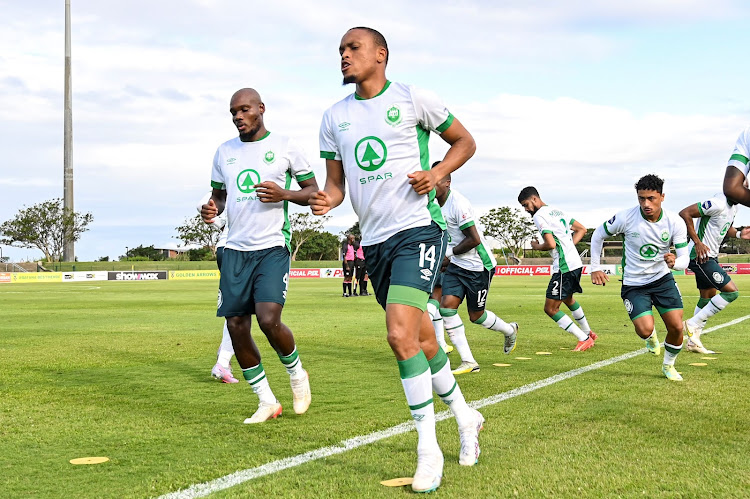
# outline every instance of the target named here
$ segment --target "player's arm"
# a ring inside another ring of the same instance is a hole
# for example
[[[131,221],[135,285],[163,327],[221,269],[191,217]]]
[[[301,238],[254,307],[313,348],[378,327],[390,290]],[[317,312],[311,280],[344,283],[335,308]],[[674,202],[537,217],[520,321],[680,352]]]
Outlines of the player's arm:
[[[750,239],[750,226],[746,227],[740,227],[735,228],[731,226],[727,232],[727,237],[731,238],[746,239]]]
[[[591,242],[591,256],[590,260],[591,268],[591,279],[593,284],[598,285],[606,285],[609,279],[607,275],[601,270],[600,257],[603,247],[603,242],[608,236],[603,225],[597,227],[592,235]]]
[[[474,138],[465,128],[458,119],[454,118],[452,122],[440,135],[443,140],[451,146],[442,161],[433,168],[428,170],[415,172],[408,175],[413,188],[418,194],[423,195],[427,194],[434,188],[436,183],[446,176],[459,168],[467,161],[471,158],[476,150],[476,144]]]
[[[687,235],[695,244],[696,257],[699,262],[705,262],[708,257],[709,249],[700,239],[694,227],[694,221],[693,219],[702,217],[699,208],[700,203],[692,204],[684,208],[679,212],[679,216],[684,220],[686,227]]]
[[[461,230],[462,234],[465,236],[454,248],[449,248],[446,252],[446,257],[450,257],[452,255],[459,255],[467,252],[478,246],[481,242],[480,237],[475,225],[473,224]]]
[[[226,204],[227,190],[222,189],[213,188],[211,196],[207,203],[201,207],[201,216],[204,222],[209,223],[213,223],[213,219],[224,211]]]
[[[534,239],[530,243],[532,249],[540,251],[548,251],[552,250],[556,248],[556,243],[553,234],[547,231],[542,233],[543,242],[541,243]]]
[[[272,181],[267,181],[255,185],[257,195],[260,201],[266,203],[275,203],[283,201],[289,201],[302,206],[307,206],[311,195],[318,191],[318,185],[314,176],[308,179],[298,182],[300,190],[293,190],[285,189]]]
[[[683,270],[687,268],[690,261],[689,254],[687,246],[683,246],[679,247],[676,247],[675,251],[676,255],[672,253],[665,254],[664,259],[670,269],[677,270]]]
[[[578,244],[583,238],[587,234],[587,229],[581,223],[576,220],[574,220],[570,228],[573,232],[571,236],[574,245]]]
[[[744,186],[745,178],[746,178],[744,173],[735,166],[728,166],[726,170],[723,185],[723,193],[732,201],[750,207],[750,190]]]
[[[326,168],[327,174],[325,186],[323,190],[316,190],[311,193],[309,199],[309,204],[314,215],[323,215],[343,202],[345,195],[345,177],[342,160],[326,159]]]

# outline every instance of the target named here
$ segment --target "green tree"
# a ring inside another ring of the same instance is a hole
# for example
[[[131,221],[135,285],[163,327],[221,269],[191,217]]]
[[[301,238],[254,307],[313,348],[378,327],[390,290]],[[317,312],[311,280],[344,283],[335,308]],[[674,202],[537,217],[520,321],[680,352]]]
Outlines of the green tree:
[[[358,220],[355,224],[345,231],[340,234],[342,235],[345,239],[348,234],[352,234],[356,237],[354,238],[360,239],[361,237],[361,232],[359,222]]]
[[[196,244],[209,249],[213,258],[216,258],[216,246],[220,238],[221,231],[214,223],[208,224],[203,221],[200,215],[193,216],[195,217],[185,219],[185,223],[175,228],[178,234],[176,238],[181,240],[186,245]],[[198,255],[191,255],[191,261],[193,256]]]
[[[292,232],[291,244],[292,250],[291,260],[296,260],[301,246],[310,238],[319,233],[323,232],[323,226],[326,221],[330,219],[330,216],[314,216],[310,213],[296,213],[289,216],[289,220]]]
[[[485,215],[479,218],[484,227],[484,231],[485,235],[495,238],[517,258],[521,256],[522,250],[526,241],[535,234],[536,228],[533,222],[527,217],[522,214],[520,210],[505,206],[498,208],[493,208]]]
[[[65,233],[69,234],[73,241],[78,241],[83,233],[88,230],[88,225],[94,220],[91,213],[65,212],[62,198],[57,198],[20,209],[14,218],[5,222],[0,225],[0,244],[28,248],[36,248],[44,253],[46,261],[54,261],[60,259],[65,241]]]
[[[151,261],[160,261],[165,259],[165,255],[159,250],[155,249],[153,245],[147,246],[145,247],[140,244],[137,248],[128,249],[127,254],[119,258],[120,261],[127,260],[142,261],[146,260]]]
[[[338,256],[339,241],[337,237],[329,232],[320,232],[311,236],[300,248],[297,257],[301,260],[336,260]]]

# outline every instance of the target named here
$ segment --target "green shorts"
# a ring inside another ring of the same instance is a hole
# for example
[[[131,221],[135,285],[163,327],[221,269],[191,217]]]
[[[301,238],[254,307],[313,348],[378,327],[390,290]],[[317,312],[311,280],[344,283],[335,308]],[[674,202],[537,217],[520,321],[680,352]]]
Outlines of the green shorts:
[[[558,271],[552,275],[546,293],[546,298],[554,300],[562,301],[575,293],[582,293],[583,291],[580,285],[580,281],[582,273],[582,267],[562,274]]]
[[[369,246],[363,247],[367,271],[375,292],[376,300],[385,309],[387,303],[397,303],[414,306],[425,311],[428,297],[434,286],[447,244],[447,234],[433,221],[429,226],[412,228],[399,232],[383,242]],[[395,290],[389,294],[390,286],[400,286]]]
[[[224,246],[221,246],[216,248],[216,253],[217,265],[219,269],[220,271],[223,257],[223,253],[225,248]]]
[[[730,276],[724,270],[718,262],[716,258],[709,258],[705,263],[699,263],[696,259],[691,260],[688,268],[695,273],[695,276],[697,288],[701,290],[714,288],[719,290],[726,286],[731,280]]]
[[[217,316],[228,317],[250,315],[255,313],[255,304],[265,302],[279,303],[282,307],[285,303],[288,285],[290,260],[290,254],[286,247],[274,247],[256,251],[239,251],[228,248],[224,250],[222,259]]]
[[[681,310],[683,306],[681,294],[671,273],[651,283],[641,286],[629,286],[623,285],[621,291],[621,295],[625,307],[630,317],[631,321],[644,315],[652,315],[652,306],[655,306],[661,315],[673,310]]]
[[[482,311],[485,309],[487,297],[491,282],[494,273],[487,270],[479,271],[473,271],[462,268],[452,263],[446,269],[443,278],[443,296],[455,296],[462,300],[466,297],[468,310],[473,311]]]

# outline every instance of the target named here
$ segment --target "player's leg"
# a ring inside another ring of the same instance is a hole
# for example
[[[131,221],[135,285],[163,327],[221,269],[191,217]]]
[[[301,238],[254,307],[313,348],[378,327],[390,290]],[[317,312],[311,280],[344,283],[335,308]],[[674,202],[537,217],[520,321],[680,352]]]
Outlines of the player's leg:
[[[225,383],[238,383],[237,379],[233,377],[231,370],[230,363],[231,357],[235,354],[227,326],[226,319],[223,324],[222,339],[217,354],[217,361],[211,372],[213,377]],[[222,246],[216,249],[217,265],[220,271],[223,258],[223,253],[225,248]]]
[[[646,286],[631,286],[623,285],[621,291],[621,297],[626,310],[634,326],[635,331],[638,336],[645,340],[646,347],[648,351],[656,355],[661,354],[661,349],[654,325],[651,296]]]
[[[590,348],[593,344],[590,340],[588,333],[583,332],[572,319],[559,309],[563,299],[563,290],[565,282],[563,273],[557,272],[551,276],[545,296],[544,311],[560,328],[574,336],[578,343],[574,350],[581,351]],[[581,349],[583,344],[586,348]]]
[[[420,331],[420,345],[428,360],[430,366],[432,381],[432,387],[441,399],[451,410],[458,424],[461,447],[459,458],[459,464],[467,466],[472,466],[477,462],[480,451],[478,441],[478,435],[483,426],[484,418],[479,412],[468,406],[461,390],[457,383],[446,354],[437,344],[435,340],[429,316],[425,313]]]
[[[278,247],[265,250],[262,259],[258,265],[257,277],[254,284],[255,311],[259,326],[276,352],[290,377],[290,383],[293,395],[293,406],[296,414],[302,414],[306,412],[311,402],[311,396],[308,373],[302,366],[302,360],[299,354],[293,333],[287,325],[282,322],[282,313],[288,288],[289,251],[285,248]]]
[[[259,407],[255,414],[244,421],[248,423],[262,422],[280,415],[282,409],[271,389],[262,365],[260,353],[251,335],[251,315],[254,311],[254,304],[252,300],[252,285],[257,259],[255,252],[244,252],[228,249],[224,251],[219,289],[219,301],[217,315],[225,317],[237,360],[243,372],[243,376],[248,382],[259,399]]]
[[[353,262],[347,260],[343,260],[343,273],[344,277],[343,284],[343,292],[342,296],[347,297],[351,296],[352,292],[352,287],[353,266]]]
[[[451,342],[460,356],[461,362],[457,368],[453,370],[453,374],[462,374],[480,371],[480,367],[473,355],[466,336],[464,323],[458,313],[458,308],[462,302],[462,296],[457,295],[463,295],[463,289],[458,288],[452,277],[446,273],[444,280],[444,292],[442,296],[439,310],[444,322],[446,331],[447,332]]]
[[[658,310],[667,329],[667,333],[664,343],[664,358],[662,372],[670,381],[681,381],[682,377],[676,370],[674,366],[676,358],[682,349],[683,343],[683,306],[681,294],[672,275],[668,274],[651,286],[651,293],[652,301]]]
[[[466,300],[469,317],[471,321],[493,331],[500,332],[504,335],[504,353],[507,355],[515,349],[517,337],[518,326],[517,322],[507,323],[491,311],[486,309],[486,302],[491,284],[492,274],[489,270],[478,272],[463,271],[461,276],[466,288]]]
[[[444,321],[442,316],[439,311],[440,303],[442,296],[442,272],[438,276],[438,280],[428,300],[427,307],[427,312],[431,319],[434,332],[438,345],[443,349],[445,353],[449,353],[453,351],[453,347],[448,345],[445,340]]]
[[[700,274],[696,272],[696,281],[700,280],[703,287],[707,287],[709,283],[712,288],[720,290],[718,294],[714,292],[708,302],[690,319],[685,322],[685,331],[691,339],[697,332],[699,334],[708,319],[722,310],[739,296],[738,288],[728,275],[718,263],[715,259],[709,259],[706,263],[700,264],[699,268]]]
[[[570,311],[572,316],[582,331],[590,336],[593,340],[597,340],[597,335],[592,331],[585,315],[584,311],[579,302],[576,301],[574,295],[582,292],[580,285],[580,280],[582,273],[582,269],[580,268],[573,271],[563,274],[563,289],[560,297]]]

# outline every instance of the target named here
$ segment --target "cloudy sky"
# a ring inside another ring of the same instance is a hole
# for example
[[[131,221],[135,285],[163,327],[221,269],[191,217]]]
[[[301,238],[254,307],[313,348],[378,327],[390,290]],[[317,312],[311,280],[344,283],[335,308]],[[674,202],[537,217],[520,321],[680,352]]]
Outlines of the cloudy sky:
[[[626,2],[504,0],[494,1],[380,1],[367,6],[326,0],[257,2],[234,0],[130,1],[72,0],[75,209],[93,214],[96,220],[75,247],[79,261],[121,256],[127,246],[174,243],[175,227],[194,214],[196,202],[208,191],[211,163],[217,145],[236,135],[227,108],[233,91],[249,85],[259,90],[267,107],[267,129],[296,137],[307,151],[322,186],[325,176],[324,162],[318,158],[318,129],[324,109],[354,90],[340,85],[338,43],[347,28],[366,24],[383,32],[391,48],[388,78],[435,90],[477,139],[477,155],[454,176],[454,187],[466,194],[480,214],[501,205],[516,206],[517,192],[526,185],[536,185],[547,203],[562,207],[590,228],[636,202],[632,185],[641,174],[656,173],[666,179],[666,206],[675,211],[720,190],[725,166],[739,131],[750,122],[749,6],[741,0],[633,0]],[[62,196],[63,130],[64,0],[0,1],[0,222],[8,220],[23,206]],[[336,234],[357,221],[347,200],[334,214],[327,229]],[[3,254],[18,260],[39,259],[39,251],[3,246]],[[437,136],[430,143],[434,160],[447,150]],[[750,214],[742,209],[738,222],[750,224]]]

